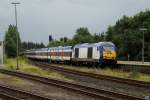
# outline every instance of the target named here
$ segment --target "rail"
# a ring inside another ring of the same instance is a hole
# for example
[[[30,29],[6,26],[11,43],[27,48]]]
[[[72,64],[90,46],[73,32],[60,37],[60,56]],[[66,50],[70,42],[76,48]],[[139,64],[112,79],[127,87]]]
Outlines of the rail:
[[[68,82],[66,82],[58,80],[47,78],[39,76],[28,74],[20,72],[13,71],[2,69],[0,69],[0,72],[6,74],[12,75],[23,78],[31,80],[40,82],[42,83],[51,85],[59,87],[75,92],[86,95],[91,96],[95,98],[100,98],[104,100],[115,100],[119,98],[127,100],[144,100],[144,98],[140,98],[138,97],[125,94],[118,93],[111,91],[100,89],[98,89],[90,87],[85,86],[72,83]]]

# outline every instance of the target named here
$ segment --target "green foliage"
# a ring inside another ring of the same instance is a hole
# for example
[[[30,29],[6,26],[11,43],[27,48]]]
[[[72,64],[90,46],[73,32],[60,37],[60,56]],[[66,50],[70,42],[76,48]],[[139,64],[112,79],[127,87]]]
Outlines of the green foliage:
[[[142,12],[132,17],[122,16],[124,17],[119,20],[118,20],[114,26],[109,26],[109,27],[106,33],[106,40],[108,41],[112,41],[116,44],[119,49],[119,58],[126,60],[127,60],[127,55],[130,54],[130,60],[141,60],[141,56],[142,42],[142,37],[143,31],[138,30],[141,28],[146,28],[147,30],[148,31],[144,31],[145,37],[145,58],[146,60],[150,60],[150,57],[148,51],[150,47],[150,34],[149,36],[150,30],[150,11],[146,10],[148,11]]]
[[[54,40],[50,41],[48,47],[62,46],[66,46],[69,45],[74,46],[75,44],[86,43],[90,43],[103,41],[105,39],[105,35],[104,34],[106,33],[96,34],[96,32],[93,36],[89,31],[88,28],[84,27],[80,27],[82,28],[78,28],[75,33],[75,34],[72,39],[67,39],[69,38],[65,37],[60,38],[59,42],[58,40]]]
[[[86,43],[86,42],[91,43],[92,41],[92,36],[88,30],[87,28],[82,27],[78,29],[77,28],[76,33],[73,38],[73,44]]]
[[[37,48],[43,48],[46,46],[42,43],[38,43],[28,42],[21,42],[20,35],[19,37],[19,32],[17,31],[16,26],[12,25],[9,25],[9,27],[5,34],[5,50],[8,58],[9,57],[16,57],[16,54],[17,50],[16,52],[17,48],[17,36],[18,34],[18,38],[19,42],[18,40],[19,46],[19,55],[21,55],[23,51],[30,49]]]
[[[63,44],[62,46],[63,42],[55,40],[52,40],[51,43],[50,41],[48,46],[50,47],[63,46]]]
[[[104,32],[103,32],[99,34],[94,33],[96,34],[93,35],[93,42],[97,42],[104,41],[106,37]]]
[[[28,42],[22,42],[22,47],[23,51],[37,48],[44,48],[45,46],[42,42],[40,43]]]
[[[9,25],[9,27],[7,31],[6,30],[5,39],[5,51],[8,57],[15,57],[16,55],[16,51],[17,49],[16,50],[17,44],[17,36],[18,34],[18,38],[19,48],[21,46],[21,42],[20,38],[19,33],[14,25]]]

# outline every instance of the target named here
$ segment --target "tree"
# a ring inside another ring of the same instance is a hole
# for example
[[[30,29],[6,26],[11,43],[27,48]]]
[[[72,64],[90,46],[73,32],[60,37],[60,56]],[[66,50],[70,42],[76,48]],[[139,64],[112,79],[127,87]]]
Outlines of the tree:
[[[74,44],[83,43],[91,43],[93,41],[93,37],[88,30],[88,28],[82,27],[80,29],[79,27],[76,31],[76,33],[73,38],[73,42]]]
[[[21,46],[21,41],[19,33],[16,28],[17,27],[13,25],[9,25],[9,27],[5,34],[5,51],[7,56],[10,57],[16,57],[17,47],[16,49],[17,45],[17,35],[18,37],[18,43],[20,48]]]
[[[105,37],[106,37],[104,32],[103,32],[99,34],[95,33],[93,36],[93,41],[94,43],[98,42],[105,41]]]
[[[107,31],[106,32],[106,37],[107,41],[111,41],[115,43],[119,49],[119,59],[122,60],[127,60],[127,55],[130,54],[130,60],[141,60],[142,50],[141,51],[142,45],[142,32],[138,29],[141,28],[145,28],[148,30],[144,32],[145,36],[145,60],[150,61],[149,49],[150,47],[150,34],[149,36],[150,30],[150,11],[146,10],[145,12],[141,12],[133,16],[127,17],[129,16],[124,16],[120,19],[118,20],[114,26],[109,26]]]
[[[22,42],[22,46],[23,50],[24,51],[32,49],[40,48],[44,48],[45,46],[42,42],[40,43],[28,42],[24,42],[26,41]]]
[[[84,43],[93,43],[97,42],[104,41],[106,36],[104,32],[100,33],[101,34],[96,34],[96,32],[93,36],[89,31],[88,28],[84,27],[81,27],[77,29],[75,33],[75,34],[72,39],[70,39],[66,37],[62,37],[58,40],[53,40],[49,42],[48,47],[59,46],[73,46],[77,44]]]

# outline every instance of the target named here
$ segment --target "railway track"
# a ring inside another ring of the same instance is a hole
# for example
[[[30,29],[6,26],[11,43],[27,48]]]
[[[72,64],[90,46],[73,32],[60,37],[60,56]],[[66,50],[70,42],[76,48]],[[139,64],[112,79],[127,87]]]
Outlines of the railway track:
[[[10,95],[4,93],[0,93],[0,99],[3,100],[20,100],[20,99]]]
[[[23,78],[28,79],[34,81],[40,82],[46,84],[51,85],[65,89],[66,89],[73,92],[79,93],[85,95],[91,96],[91,97],[100,99],[105,100],[117,100],[115,99],[124,100],[145,100],[145,99],[141,97],[142,98],[138,97],[125,94],[118,93],[111,91],[100,89],[98,89],[90,87],[85,86],[72,83],[68,82],[61,81],[59,80],[51,79],[47,78],[34,75],[27,74],[20,72],[13,71],[2,69],[0,69],[0,72],[4,74],[7,74]]]
[[[0,85],[0,100],[52,100],[52,99],[42,96],[38,94],[34,94],[29,92],[18,89],[3,85]]]
[[[82,76],[87,77],[89,77],[102,80],[106,80],[114,82],[126,84],[138,87],[150,89],[150,83],[148,82],[139,81],[135,80],[127,79],[114,77],[110,76],[97,74],[85,72],[74,70],[61,67],[55,66],[53,66],[47,63],[43,63],[35,62],[36,65],[41,67],[42,68],[46,67],[44,68],[49,68],[56,71],[68,73]]]

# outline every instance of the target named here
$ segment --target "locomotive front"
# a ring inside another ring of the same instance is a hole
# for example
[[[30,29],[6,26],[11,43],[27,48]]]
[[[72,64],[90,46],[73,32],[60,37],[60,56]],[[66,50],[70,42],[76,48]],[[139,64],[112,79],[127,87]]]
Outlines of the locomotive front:
[[[111,63],[112,64],[113,63],[113,64],[116,64],[117,63],[117,49],[116,46],[113,43],[110,42],[105,42],[105,43],[103,43],[103,45],[101,46],[101,51],[100,52],[101,52],[101,59],[100,60],[102,60],[104,63],[108,63],[108,64]],[[108,62],[109,62],[109,63]]]

